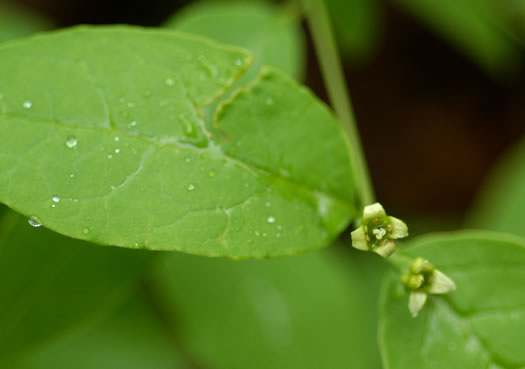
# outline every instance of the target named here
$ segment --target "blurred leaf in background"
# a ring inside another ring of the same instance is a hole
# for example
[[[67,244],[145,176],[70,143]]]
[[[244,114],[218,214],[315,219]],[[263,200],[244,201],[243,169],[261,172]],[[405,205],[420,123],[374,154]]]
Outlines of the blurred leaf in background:
[[[129,250],[117,248],[97,246],[64,237],[43,228],[32,228],[25,218],[11,211],[7,211],[0,221],[0,305],[0,367],[7,367],[2,364],[23,356],[39,345],[53,337],[59,335],[81,323],[109,313],[118,306],[136,284],[155,254],[151,252]]]
[[[525,237],[525,222],[524,218],[525,206],[525,141],[522,141],[507,153],[493,171],[480,192],[476,205],[472,209],[470,217],[467,222],[467,226],[506,232]]]
[[[343,56],[346,59],[352,64],[360,64],[368,62],[377,50],[381,38],[382,24],[382,9],[379,0],[326,0],[326,4],[331,17],[336,37]]]
[[[237,82],[236,86],[244,86],[255,78],[263,65],[271,65],[299,80],[303,79],[305,68],[305,42],[300,23],[299,14],[294,13],[292,8],[279,7],[263,2],[228,2],[224,3],[204,2],[195,2],[177,13],[165,23],[165,27],[206,37],[220,42],[245,48],[251,51],[254,57],[254,62],[246,74]]]
[[[11,4],[0,3],[0,43],[3,42],[19,38],[25,37],[37,32],[44,31],[54,28],[53,23],[42,15],[34,13],[22,8],[16,7]]]
[[[180,336],[181,345],[191,356],[202,360],[202,366],[217,369],[249,369],[285,368],[289,369],[350,368],[362,369],[380,367],[376,341],[376,303],[379,280],[382,274],[383,266],[378,258],[341,257],[335,245],[328,249],[285,259],[236,261],[204,258],[180,254],[172,254],[163,259],[152,280],[154,294]]]
[[[138,369],[186,369],[180,354],[176,351],[175,343],[162,321],[158,319],[154,310],[148,303],[147,297],[142,295],[139,291],[134,291],[126,302],[111,314],[100,319],[91,320],[72,329],[63,335],[47,342],[12,366],[11,369],[111,369],[115,368]]]
[[[507,77],[518,65],[520,61],[519,52],[520,47],[513,38],[509,23],[503,15],[502,11],[506,1],[472,0],[395,0],[393,1],[414,16],[418,18],[439,35],[453,44],[482,68],[495,77]]]

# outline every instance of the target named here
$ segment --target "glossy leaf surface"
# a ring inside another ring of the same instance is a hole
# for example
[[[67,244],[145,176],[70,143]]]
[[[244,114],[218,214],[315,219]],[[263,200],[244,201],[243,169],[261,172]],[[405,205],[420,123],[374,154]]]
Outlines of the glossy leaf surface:
[[[154,31],[130,27],[82,27],[0,47],[0,69],[10,72],[0,74],[0,137],[9,137],[0,147],[0,200],[25,215],[36,217],[43,225],[63,234],[97,243],[136,248],[180,251],[208,256],[263,257],[291,254],[328,245],[354,216],[354,188],[347,141],[341,128],[328,109],[308,91],[274,69],[265,68],[256,83],[234,95],[220,106],[215,118],[216,128],[211,132],[205,127],[200,110],[228,88],[250,62],[250,57],[242,51],[178,33]]]
[[[384,368],[389,369],[469,368],[506,369],[525,367],[525,352],[522,347],[525,329],[525,295],[522,290],[525,283],[525,244],[517,238],[495,233],[475,232],[460,232],[425,237],[416,241],[404,253],[413,257],[422,257],[430,261],[438,269],[454,280],[458,290],[443,296],[431,296],[417,318],[412,318],[408,310],[408,296],[401,286],[399,273],[390,273],[385,281],[380,314],[380,338]]]

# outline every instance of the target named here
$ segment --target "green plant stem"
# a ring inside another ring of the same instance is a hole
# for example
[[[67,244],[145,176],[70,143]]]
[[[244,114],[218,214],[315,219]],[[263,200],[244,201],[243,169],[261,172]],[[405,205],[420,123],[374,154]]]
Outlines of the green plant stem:
[[[414,260],[415,259],[411,257],[398,251],[397,251],[388,258],[386,260],[391,266],[401,274],[409,269],[411,265]]]
[[[348,92],[338,51],[334,37],[329,17],[324,0],[301,0],[312,36],[314,45],[330,101],[337,115],[342,122],[350,142],[352,165],[362,206],[371,205],[374,201],[374,194],[355,119]]]

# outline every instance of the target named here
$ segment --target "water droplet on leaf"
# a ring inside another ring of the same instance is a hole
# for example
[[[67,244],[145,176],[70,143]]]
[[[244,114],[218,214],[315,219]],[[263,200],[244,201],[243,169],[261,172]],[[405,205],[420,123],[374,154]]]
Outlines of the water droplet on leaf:
[[[77,146],[78,142],[77,138],[74,136],[69,136],[66,141],[66,146],[69,148],[73,148]]]
[[[267,219],[268,224],[269,223],[273,223],[275,222],[275,218],[273,216],[269,216]]]
[[[31,225],[33,227],[38,228],[42,226],[41,222],[39,218],[35,216],[31,216],[28,220],[29,225]]]
[[[23,106],[24,108],[28,109],[32,107],[32,102],[30,101],[24,101]]]

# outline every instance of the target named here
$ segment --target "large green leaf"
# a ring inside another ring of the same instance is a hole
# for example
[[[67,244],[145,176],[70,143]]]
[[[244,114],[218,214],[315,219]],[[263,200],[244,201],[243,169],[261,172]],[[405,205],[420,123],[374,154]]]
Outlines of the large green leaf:
[[[69,236],[98,243],[128,247],[179,251],[210,256],[261,257],[291,254],[328,245],[356,214],[353,181],[347,141],[343,131],[329,110],[308,91],[272,68],[264,69],[257,82],[237,93],[220,107],[215,117],[216,129],[211,133],[204,126],[199,109],[221,94],[248,65],[250,58],[244,52],[178,33],[123,27],[88,28],[84,27],[8,44],[0,49],[0,94],[0,137],[5,137],[0,148],[0,201],[28,216],[36,217],[45,226]]]
[[[267,3],[257,2],[215,3],[207,3],[197,2],[180,11],[166,23],[166,27],[203,36],[217,41],[242,47],[251,51],[254,57],[254,62],[250,69],[239,81],[239,85],[244,85],[255,78],[263,65],[271,65],[298,79],[303,76],[304,70],[305,53],[303,35],[300,26],[299,19],[283,9],[276,8]]]
[[[499,77],[504,76],[517,66],[519,61],[519,50],[516,44],[512,41],[508,30],[504,29],[506,25],[496,8],[503,2],[472,0],[394,0],[400,5],[415,16],[419,18],[437,33],[450,42],[481,67],[493,75]]]
[[[13,369],[113,369],[117,368],[136,369],[168,369],[187,368],[183,363],[171,337],[165,327],[148,304],[146,299],[140,294],[134,294],[131,299],[110,316],[103,319],[99,319],[80,326],[55,339],[48,342],[9,367]]]
[[[501,162],[495,169],[484,186],[480,194],[476,205],[471,213],[468,225],[480,228],[501,231],[512,233],[525,238],[524,216],[525,202],[525,140],[515,147],[505,156]]]
[[[430,236],[419,239],[405,253],[413,257],[424,257],[456,282],[457,290],[447,295],[430,298],[416,319],[412,318],[408,310],[408,297],[401,286],[399,274],[390,273],[384,285],[380,318],[380,338],[384,367],[388,369],[472,368],[505,369],[525,367],[525,351],[522,346],[525,335],[525,295],[522,290],[525,283],[525,243],[506,235],[481,232],[462,232]]]
[[[27,10],[16,7],[12,5],[0,4],[0,43],[11,40],[28,36],[34,33],[50,29],[52,26],[51,22],[40,15],[34,14]]]
[[[345,368],[365,369],[379,367],[379,357],[376,346],[375,325],[376,316],[375,305],[379,286],[376,282],[381,275],[381,262],[371,254],[356,258],[344,258],[335,247],[286,259],[237,261],[205,258],[173,253],[160,264],[153,282],[159,300],[165,308],[165,313],[176,327],[182,345],[191,356],[200,359],[202,367],[220,369],[257,369],[280,368],[294,369]],[[370,283],[362,283],[368,276]]]
[[[115,307],[134,285],[145,268],[150,263],[153,253],[89,245],[85,242],[72,240],[45,229],[31,227],[25,218],[13,212],[6,212],[0,223],[0,367],[6,367],[2,363],[24,355],[37,345],[84,321],[106,313]]]

